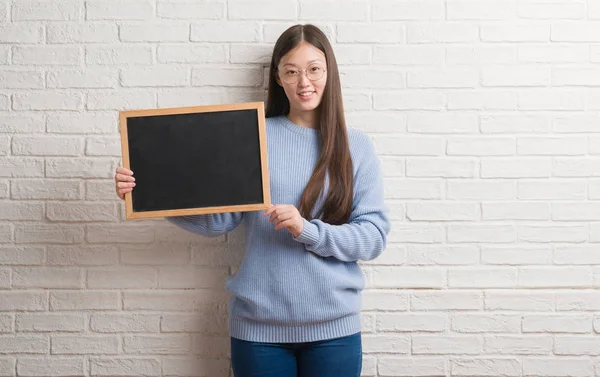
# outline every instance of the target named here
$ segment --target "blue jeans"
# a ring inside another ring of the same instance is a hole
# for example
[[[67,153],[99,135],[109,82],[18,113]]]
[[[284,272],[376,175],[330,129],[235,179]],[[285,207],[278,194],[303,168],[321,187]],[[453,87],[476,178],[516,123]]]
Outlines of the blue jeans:
[[[231,354],[232,366],[235,377],[359,377],[362,369],[362,351],[361,332],[345,337],[321,341],[302,343],[270,343],[250,342],[231,337]]]

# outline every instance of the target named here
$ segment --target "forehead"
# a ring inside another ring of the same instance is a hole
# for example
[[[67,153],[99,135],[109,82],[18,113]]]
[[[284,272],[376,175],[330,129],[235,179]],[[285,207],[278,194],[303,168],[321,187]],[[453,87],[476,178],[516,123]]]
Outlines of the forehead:
[[[304,65],[317,62],[320,63],[325,64],[326,60],[323,52],[314,46],[303,40],[298,46],[291,50],[281,58],[280,64]]]

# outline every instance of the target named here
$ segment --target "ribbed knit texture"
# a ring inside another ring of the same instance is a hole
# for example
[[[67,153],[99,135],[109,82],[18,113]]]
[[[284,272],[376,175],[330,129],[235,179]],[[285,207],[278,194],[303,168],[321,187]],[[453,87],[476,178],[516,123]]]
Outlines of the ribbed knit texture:
[[[360,331],[361,292],[364,286],[364,279],[357,260],[373,260],[384,250],[390,226],[384,201],[380,166],[371,141],[364,133],[348,127],[349,142],[354,168],[354,203],[351,218],[347,224],[335,226],[318,220],[304,221],[304,231],[296,239],[285,229],[276,231],[262,211],[176,217],[167,219],[184,229],[206,236],[217,236],[232,230],[243,221],[245,222],[245,256],[237,273],[228,280],[226,287],[232,294],[229,310],[230,336],[240,339],[259,342],[308,342],[351,335]],[[318,130],[300,127],[282,116],[266,120],[271,197],[273,204],[292,204],[297,206],[316,164],[320,150],[320,135]]]

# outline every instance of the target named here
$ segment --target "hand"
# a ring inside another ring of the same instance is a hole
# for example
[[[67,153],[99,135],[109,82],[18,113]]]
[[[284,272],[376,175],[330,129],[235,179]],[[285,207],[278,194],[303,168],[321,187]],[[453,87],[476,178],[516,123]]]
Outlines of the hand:
[[[264,214],[264,216],[270,216],[269,221],[275,225],[275,230],[286,228],[294,237],[298,237],[304,229],[304,218],[300,214],[296,207],[292,205],[273,205]]]
[[[125,194],[132,191],[135,184],[135,179],[132,171],[122,167],[118,167],[116,170],[115,176],[116,190],[117,194],[120,199],[124,199]]]

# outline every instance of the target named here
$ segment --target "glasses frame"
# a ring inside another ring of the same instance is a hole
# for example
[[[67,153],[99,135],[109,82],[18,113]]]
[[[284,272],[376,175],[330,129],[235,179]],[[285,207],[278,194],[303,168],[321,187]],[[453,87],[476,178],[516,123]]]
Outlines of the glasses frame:
[[[311,79],[308,74],[308,69],[312,68],[310,67],[307,69],[299,69],[300,73],[306,75],[307,79],[312,82],[317,81],[323,78],[323,77],[327,71],[327,69],[323,67],[321,67],[323,70],[322,76],[317,79]],[[285,80],[282,76],[283,75],[279,75],[280,79],[286,83],[289,84],[294,84],[298,82],[300,78],[300,75],[298,75],[295,81],[289,82]],[[276,74],[280,74],[281,72],[277,67],[276,72]]]

